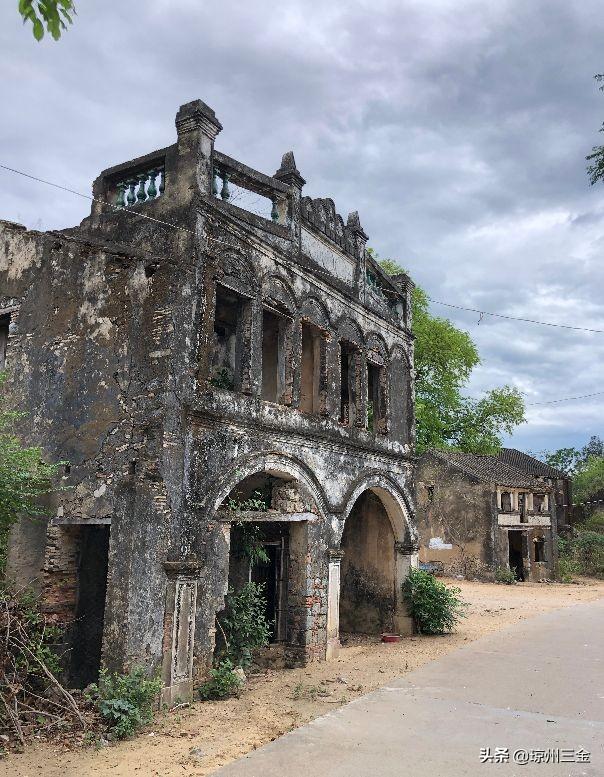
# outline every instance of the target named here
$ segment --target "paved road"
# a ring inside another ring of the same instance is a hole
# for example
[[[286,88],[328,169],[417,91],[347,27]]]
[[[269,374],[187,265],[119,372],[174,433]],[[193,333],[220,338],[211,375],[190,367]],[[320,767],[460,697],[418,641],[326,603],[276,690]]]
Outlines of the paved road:
[[[216,772],[217,777],[493,777],[581,777],[604,777],[604,600],[542,615],[475,642],[448,655],[289,734]],[[531,763],[520,765],[511,762],[514,750],[580,749],[591,751],[591,763]],[[509,748],[509,763],[481,762],[480,749]]]

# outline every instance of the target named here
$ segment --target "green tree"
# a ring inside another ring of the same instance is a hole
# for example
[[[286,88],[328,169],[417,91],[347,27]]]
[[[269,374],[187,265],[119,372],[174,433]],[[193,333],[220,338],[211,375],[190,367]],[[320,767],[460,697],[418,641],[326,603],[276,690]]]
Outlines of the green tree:
[[[76,12],[73,0],[19,0],[18,9],[23,19],[24,24],[28,22],[32,23],[32,31],[36,40],[40,41],[44,36],[44,25],[55,41],[59,39],[63,31],[67,29],[67,25],[73,22],[72,17]]]
[[[544,451],[540,454],[536,456],[553,467],[571,476],[582,470],[590,459],[604,457],[604,443],[599,436],[592,435],[587,444],[580,449],[572,447],[563,448],[553,451]]]
[[[3,575],[6,561],[6,551],[8,535],[11,527],[21,515],[41,516],[45,513],[39,502],[40,497],[48,493],[52,487],[52,480],[56,475],[61,463],[47,464],[42,457],[42,450],[38,447],[24,447],[15,433],[15,424],[25,414],[5,409],[6,397],[5,393],[6,373],[0,373],[0,579]]]
[[[545,451],[536,457],[541,459],[551,466],[563,472],[568,475],[572,475],[575,471],[581,459],[581,451],[572,447],[562,448],[552,452]]]
[[[487,454],[495,453],[500,449],[502,433],[509,433],[524,420],[524,401],[516,389],[506,386],[489,391],[481,399],[472,399],[462,394],[473,370],[481,362],[475,345],[468,333],[457,328],[448,320],[430,314],[427,295],[419,286],[413,292],[412,306],[415,346],[417,450],[421,452],[429,448],[453,448],[468,452]],[[393,260],[379,260],[381,266],[390,276],[405,271]]]
[[[590,456],[576,471],[573,478],[573,491],[575,500],[580,502],[586,500],[600,490],[604,488],[604,457],[598,456]]]
[[[589,163],[587,170],[591,185],[604,180],[604,145],[601,145],[592,147],[592,153],[585,158]],[[604,74],[597,74],[593,77],[599,85],[600,91],[604,91]],[[604,133],[604,122],[599,131]]]

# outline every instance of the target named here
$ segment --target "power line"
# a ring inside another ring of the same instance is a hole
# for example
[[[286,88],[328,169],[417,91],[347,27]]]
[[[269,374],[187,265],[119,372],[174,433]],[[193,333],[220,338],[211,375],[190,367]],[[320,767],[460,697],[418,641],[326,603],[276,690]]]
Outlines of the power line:
[[[559,328],[569,329],[579,331],[604,334],[604,330],[589,328],[566,324],[546,322],[503,314],[484,311],[479,309],[466,307],[437,300],[428,296],[427,298],[433,303],[460,310],[472,312],[480,314],[480,317],[488,316],[523,322]]]
[[[27,178],[50,186],[75,195],[88,200],[108,206],[118,212],[125,212],[132,216],[143,218],[168,227],[186,232],[190,234],[195,234],[193,231],[185,227],[158,219],[130,208],[116,205],[96,197],[82,193],[78,191],[38,177],[0,163],[0,168],[20,175]]]
[[[576,400],[598,396],[604,394],[604,391],[600,391],[592,393],[589,394],[576,396],[540,402],[528,403],[525,405],[528,407],[542,405],[554,404],[564,402]]]

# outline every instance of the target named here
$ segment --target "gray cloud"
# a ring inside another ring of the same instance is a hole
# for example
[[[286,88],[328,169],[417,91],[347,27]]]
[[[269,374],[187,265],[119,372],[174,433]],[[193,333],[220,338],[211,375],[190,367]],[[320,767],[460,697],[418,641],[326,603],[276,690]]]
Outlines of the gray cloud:
[[[200,96],[215,109],[225,128],[218,140],[220,149],[268,173],[276,170],[283,152],[293,147],[310,195],[332,196],[342,214],[357,208],[372,245],[383,255],[399,259],[434,298],[505,313],[604,329],[601,292],[604,282],[604,189],[588,187],[584,157],[599,138],[604,102],[591,77],[604,68],[600,52],[604,23],[596,0],[573,3],[556,0],[477,2],[445,0],[296,2],[270,3],[134,1],[127,2],[79,3],[77,21],[60,42],[35,43],[10,3],[0,9],[3,120],[0,124],[0,155],[4,162],[87,193],[98,170],[174,141],[173,115],[180,104]],[[604,337],[487,319],[477,327],[477,316],[434,306],[434,311],[469,329],[484,359],[471,382],[473,395],[506,381],[526,392],[528,402],[596,392],[603,379]],[[75,224],[87,213],[87,202],[0,171],[0,217],[21,221],[31,227],[52,228]],[[591,433],[602,433],[601,400],[597,399],[529,409],[529,421],[510,441],[533,450],[584,441]]]

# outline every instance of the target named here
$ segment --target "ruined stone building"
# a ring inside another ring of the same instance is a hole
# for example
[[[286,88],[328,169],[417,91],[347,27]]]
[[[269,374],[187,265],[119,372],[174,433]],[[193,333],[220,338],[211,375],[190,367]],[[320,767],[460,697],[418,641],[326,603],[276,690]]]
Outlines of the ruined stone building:
[[[490,456],[432,450],[420,456],[417,471],[417,517],[420,540],[420,562],[450,574],[493,579],[498,569],[511,569],[518,580],[537,581],[556,577],[558,510],[556,503],[558,472],[554,470],[535,474],[527,470],[538,470],[540,462],[532,463],[524,460],[533,458],[512,449],[503,449],[499,455]]]
[[[328,658],[337,651],[340,631],[411,631],[399,585],[418,552],[412,495],[414,421],[409,277],[387,277],[366,251],[367,238],[356,211],[343,220],[330,200],[303,196],[304,181],[290,152],[274,175],[264,175],[214,148],[221,126],[210,107],[197,100],[178,109],[174,144],[103,171],[94,183],[92,211],[79,227],[41,234],[3,221],[0,246],[0,353],[6,352],[10,397],[29,414],[22,430],[28,442],[40,444],[50,460],[65,460],[63,489],[50,498],[50,521],[22,521],[11,535],[10,573],[22,582],[33,581],[49,614],[67,627],[71,682],[83,685],[96,677],[101,659],[112,670],[139,664],[162,674],[166,701],[186,695],[212,664],[217,614],[223,609],[227,587],[245,579],[265,582],[273,648],[289,663]],[[248,523],[261,530],[268,562],[244,569],[230,537]]]

